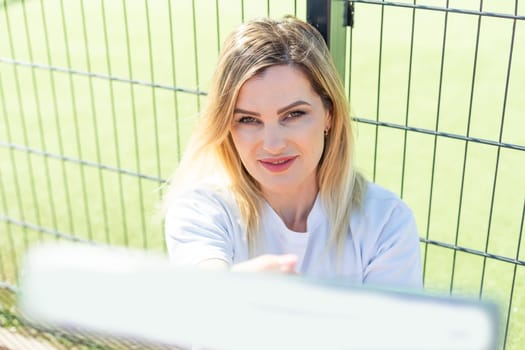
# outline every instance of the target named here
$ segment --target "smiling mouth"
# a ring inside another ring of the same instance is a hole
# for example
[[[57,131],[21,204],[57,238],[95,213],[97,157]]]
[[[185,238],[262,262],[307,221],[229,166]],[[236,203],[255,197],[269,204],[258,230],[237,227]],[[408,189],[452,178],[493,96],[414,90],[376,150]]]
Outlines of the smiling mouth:
[[[259,160],[260,163],[263,167],[271,172],[277,173],[279,172],[283,172],[289,169],[290,168],[297,157],[295,156],[293,157],[289,157],[274,159],[265,159]]]
[[[284,159],[282,160],[268,162],[268,163],[276,165],[274,164],[282,164],[290,160],[291,159]]]

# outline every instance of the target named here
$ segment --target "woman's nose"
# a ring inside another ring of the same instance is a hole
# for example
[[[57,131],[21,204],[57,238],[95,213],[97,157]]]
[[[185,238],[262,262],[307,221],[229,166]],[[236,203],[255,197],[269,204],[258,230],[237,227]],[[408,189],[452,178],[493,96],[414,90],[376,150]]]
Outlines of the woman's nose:
[[[265,126],[263,136],[263,147],[266,152],[273,154],[277,154],[281,152],[286,146],[286,131],[280,126]]]

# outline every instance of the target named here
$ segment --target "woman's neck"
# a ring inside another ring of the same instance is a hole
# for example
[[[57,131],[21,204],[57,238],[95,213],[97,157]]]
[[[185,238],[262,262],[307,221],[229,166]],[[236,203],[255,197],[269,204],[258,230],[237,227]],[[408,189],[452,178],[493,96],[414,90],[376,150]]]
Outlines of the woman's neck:
[[[307,220],[310,212],[314,205],[318,190],[317,186],[310,186],[309,188],[298,191],[282,193],[270,192],[264,192],[264,196],[266,200],[273,209],[284,222],[288,229],[299,232],[307,232]]]

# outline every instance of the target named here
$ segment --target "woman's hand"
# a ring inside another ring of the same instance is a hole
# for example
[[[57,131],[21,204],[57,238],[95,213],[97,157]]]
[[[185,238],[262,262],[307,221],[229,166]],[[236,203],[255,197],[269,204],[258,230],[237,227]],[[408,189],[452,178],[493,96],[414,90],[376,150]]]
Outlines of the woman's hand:
[[[251,272],[275,272],[287,274],[296,274],[296,267],[298,260],[297,256],[292,254],[276,255],[262,255],[252,259],[233,265],[231,269],[232,271]]]

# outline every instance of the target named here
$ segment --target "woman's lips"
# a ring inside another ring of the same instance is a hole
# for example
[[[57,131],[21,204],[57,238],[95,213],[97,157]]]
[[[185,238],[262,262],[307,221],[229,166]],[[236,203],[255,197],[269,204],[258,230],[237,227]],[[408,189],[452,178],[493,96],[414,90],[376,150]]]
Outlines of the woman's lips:
[[[269,158],[267,158],[258,160],[263,167],[271,172],[275,172],[275,173],[287,171],[286,170],[291,167],[297,156],[293,156],[289,157]]]

